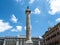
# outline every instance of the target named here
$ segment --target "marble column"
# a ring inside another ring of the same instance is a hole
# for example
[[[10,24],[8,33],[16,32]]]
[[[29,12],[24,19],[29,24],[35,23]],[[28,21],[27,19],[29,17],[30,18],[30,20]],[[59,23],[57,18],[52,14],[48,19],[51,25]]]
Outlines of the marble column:
[[[22,45],[22,39],[20,39],[20,45]]]
[[[39,39],[38,44],[40,45],[40,41]]]
[[[16,45],[19,45],[19,40],[17,40],[16,43]]]
[[[30,16],[31,10],[29,8],[28,6],[25,12],[26,14],[26,45],[32,45],[33,41],[32,43],[31,34],[31,33],[30,30],[31,32],[30,28],[31,24],[30,23]]]
[[[25,45],[26,41],[24,39],[24,45]]]
[[[3,45],[6,45],[6,41],[5,39]]]

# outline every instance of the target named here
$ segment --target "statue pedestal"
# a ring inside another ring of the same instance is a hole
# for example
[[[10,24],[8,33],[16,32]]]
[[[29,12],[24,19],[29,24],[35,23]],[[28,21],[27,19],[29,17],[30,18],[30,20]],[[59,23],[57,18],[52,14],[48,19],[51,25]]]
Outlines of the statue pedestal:
[[[33,44],[32,40],[27,40],[25,44],[26,45],[33,45]]]

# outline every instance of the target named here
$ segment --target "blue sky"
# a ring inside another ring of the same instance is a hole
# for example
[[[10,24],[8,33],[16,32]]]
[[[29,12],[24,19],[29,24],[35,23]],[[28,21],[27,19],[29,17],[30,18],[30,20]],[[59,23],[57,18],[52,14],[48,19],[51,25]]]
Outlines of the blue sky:
[[[25,11],[27,6],[29,6],[31,10],[30,20],[31,22],[31,35],[34,36],[41,36],[47,31],[49,27],[53,27],[55,25],[59,22],[60,22],[60,0],[0,0],[0,36],[15,36],[22,35],[26,35],[26,28],[25,30],[26,26],[26,16]]]

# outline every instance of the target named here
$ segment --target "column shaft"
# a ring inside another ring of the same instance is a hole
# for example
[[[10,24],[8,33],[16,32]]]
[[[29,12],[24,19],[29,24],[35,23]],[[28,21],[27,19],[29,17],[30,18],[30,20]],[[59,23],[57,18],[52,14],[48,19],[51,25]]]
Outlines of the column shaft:
[[[40,41],[39,39],[38,44],[40,45]]]
[[[22,45],[22,38],[20,41],[20,45]]]
[[[30,33],[31,35],[30,28],[30,15],[27,15],[26,18],[27,18],[26,21],[26,34],[27,40],[31,40],[31,36]]]
[[[3,45],[6,45],[6,41],[5,39]]]
[[[16,45],[19,45],[19,40],[17,40],[16,43]]]

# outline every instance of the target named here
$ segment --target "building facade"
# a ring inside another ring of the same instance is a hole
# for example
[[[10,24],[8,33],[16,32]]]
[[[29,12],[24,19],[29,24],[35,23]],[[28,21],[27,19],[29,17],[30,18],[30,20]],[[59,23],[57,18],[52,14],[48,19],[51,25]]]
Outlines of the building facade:
[[[0,45],[25,45],[26,39],[26,37],[22,36],[18,37],[0,37]],[[33,45],[42,45],[42,39],[41,39],[38,37],[33,37],[32,40],[33,41]]]
[[[60,23],[59,23],[53,27],[48,29],[48,32],[47,30],[43,36],[44,40],[44,45],[60,45]]]

